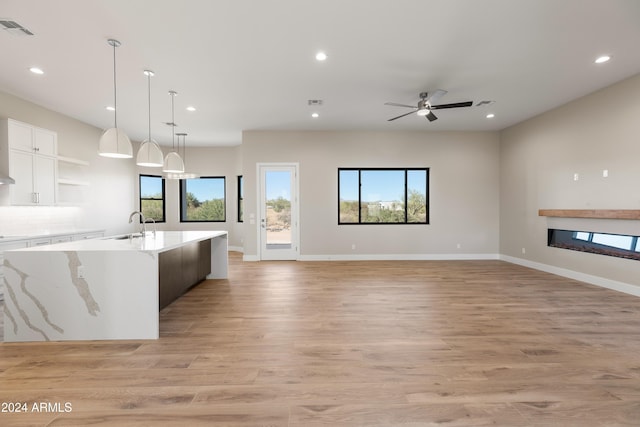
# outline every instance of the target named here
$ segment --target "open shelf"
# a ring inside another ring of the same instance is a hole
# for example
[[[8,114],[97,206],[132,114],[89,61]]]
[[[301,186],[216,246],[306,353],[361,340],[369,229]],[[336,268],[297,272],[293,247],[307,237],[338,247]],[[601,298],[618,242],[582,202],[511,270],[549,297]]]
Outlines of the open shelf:
[[[541,209],[537,212],[539,216],[572,218],[583,218],[606,219],[640,220],[640,210],[616,209],[594,209],[590,210],[576,209]]]
[[[64,185],[83,186],[88,186],[91,184],[87,181],[83,181],[71,179],[61,178],[57,179],[58,184]]]
[[[89,162],[82,160],[74,158],[58,155],[57,157],[58,161],[62,162],[67,163],[84,166],[89,166]]]

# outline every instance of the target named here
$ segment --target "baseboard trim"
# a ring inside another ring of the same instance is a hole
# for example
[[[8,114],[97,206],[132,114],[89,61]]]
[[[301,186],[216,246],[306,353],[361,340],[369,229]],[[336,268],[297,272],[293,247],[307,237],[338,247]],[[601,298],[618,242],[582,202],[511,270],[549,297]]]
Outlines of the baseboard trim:
[[[499,260],[499,254],[337,254],[335,255],[301,255],[298,261],[387,261],[428,260]]]
[[[243,253],[244,251],[243,247],[231,246],[229,246],[228,249],[228,251],[238,252]]]
[[[504,261],[516,264],[568,278],[584,282],[601,287],[640,297],[640,287],[626,283],[612,280],[567,269],[546,264],[539,263],[524,259],[505,255],[500,255],[500,259]]]

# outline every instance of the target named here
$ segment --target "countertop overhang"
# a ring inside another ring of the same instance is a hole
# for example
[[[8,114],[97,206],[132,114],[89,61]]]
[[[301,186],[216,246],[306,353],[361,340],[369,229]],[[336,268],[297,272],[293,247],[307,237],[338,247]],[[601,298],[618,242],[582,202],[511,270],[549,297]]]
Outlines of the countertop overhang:
[[[118,251],[123,252],[127,251],[164,252],[181,246],[189,242],[195,242],[228,235],[226,231],[157,231],[155,234],[148,231],[144,237],[136,237],[129,239],[126,234],[95,239],[67,242],[35,247],[16,249],[14,251],[52,252],[69,251]]]

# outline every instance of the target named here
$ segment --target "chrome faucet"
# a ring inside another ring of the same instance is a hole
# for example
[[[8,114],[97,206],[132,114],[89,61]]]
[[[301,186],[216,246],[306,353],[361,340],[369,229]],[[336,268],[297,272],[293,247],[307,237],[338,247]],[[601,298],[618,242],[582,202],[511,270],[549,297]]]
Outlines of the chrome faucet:
[[[137,215],[139,215],[141,220],[141,235],[144,237],[146,233],[146,219],[142,212],[138,211],[135,211],[130,214],[129,220],[129,224],[133,222],[133,218]]]
[[[151,218],[147,218],[143,220],[143,225],[150,221],[153,223],[153,236],[155,239],[156,233],[156,223],[155,219]]]

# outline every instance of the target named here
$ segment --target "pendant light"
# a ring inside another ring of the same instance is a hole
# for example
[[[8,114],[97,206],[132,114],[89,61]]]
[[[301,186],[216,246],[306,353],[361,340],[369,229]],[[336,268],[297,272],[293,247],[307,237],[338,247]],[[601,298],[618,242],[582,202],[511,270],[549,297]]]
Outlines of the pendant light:
[[[163,167],[163,153],[156,141],[151,138],[151,87],[150,85],[151,77],[154,76],[154,72],[150,70],[145,70],[144,73],[147,77],[148,83],[148,138],[142,142],[137,154],[136,163],[138,166],[153,167]]]
[[[99,142],[99,147],[98,154],[105,157],[120,158],[133,158],[133,152],[131,142],[125,132],[117,127],[117,101],[116,78],[116,57],[115,50],[122,44],[117,40],[109,39],[108,44],[113,47],[113,61],[114,67],[113,71],[114,81],[114,127],[106,130],[102,135]]]
[[[172,114],[172,119],[171,123],[166,123],[172,127],[172,147],[173,151],[169,152],[164,159],[163,172],[172,173],[184,173],[184,163],[178,152],[175,151],[175,126],[176,126],[174,118],[174,99],[178,92],[173,91],[169,91],[169,95],[171,96]]]
[[[167,173],[164,178],[171,179],[196,179],[200,177],[199,174],[191,173],[186,172],[186,139],[187,133],[175,133],[178,138],[178,151],[180,148],[180,137],[182,137],[183,144],[183,154],[182,158],[185,165],[185,171],[181,173]]]

